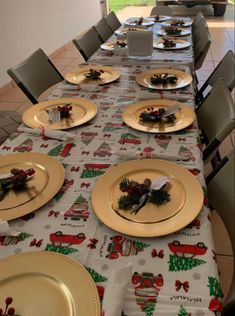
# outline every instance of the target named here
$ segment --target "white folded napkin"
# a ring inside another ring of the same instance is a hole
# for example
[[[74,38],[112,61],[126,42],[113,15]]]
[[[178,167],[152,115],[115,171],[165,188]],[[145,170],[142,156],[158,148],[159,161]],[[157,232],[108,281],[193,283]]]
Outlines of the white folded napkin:
[[[102,315],[107,316],[120,316],[122,312],[126,291],[130,282],[132,273],[132,265],[133,264],[129,263],[125,266],[120,268],[114,268],[108,280],[104,295],[102,309]]]
[[[158,159],[172,161],[187,161],[191,158],[188,156],[184,156],[173,154],[175,155],[157,153],[147,152],[139,153],[141,152],[133,152],[127,151],[123,152],[117,151],[115,153],[119,160],[123,160],[124,161],[132,159],[144,159],[148,158],[153,159]]]
[[[9,225],[7,221],[4,221],[0,219],[0,236],[17,236],[21,233],[20,232],[15,230],[11,227]]]
[[[57,130],[45,129],[44,127],[43,131],[41,128],[28,128],[23,126],[19,126],[21,127],[18,127],[18,131],[22,132],[26,132],[35,135],[40,135],[55,139],[62,140],[74,139],[75,135],[71,133]]]

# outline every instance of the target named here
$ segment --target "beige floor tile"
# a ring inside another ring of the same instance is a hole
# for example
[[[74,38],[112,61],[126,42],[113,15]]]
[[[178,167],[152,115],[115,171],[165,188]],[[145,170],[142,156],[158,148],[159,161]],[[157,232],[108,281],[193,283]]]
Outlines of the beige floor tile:
[[[23,103],[13,102],[0,102],[0,111],[13,111],[17,110],[17,108]]]
[[[220,277],[220,282],[223,292],[224,296],[223,300],[225,301],[229,291],[229,287],[230,289],[233,273],[233,257],[231,256],[217,256],[217,261],[219,269]]]
[[[203,71],[207,71],[211,72],[213,71],[215,67],[214,66],[214,62],[212,61],[205,60],[203,64],[202,69]]]
[[[225,47],[214,47],[212,51],[212,55],[213,61],[217,61],[222,59],[229,49],[228,49]]]
[[[17,87],[14,87],[5,93],[0,96],[0,102],[6,101],[9,102],[18,102],[22,103],[26,101],[27,99],[26,95]]]
[[[219,150],[221,157],[224,157],[225,155],[230,153],[233,148],[233,146],[230,136],[231,135],[227,136],[223,142],[221,144],[219,148]]]
[[[206,81],[206,79],[210,76],[211,72],[210,70],[204,70],[204,66],[204,63],[202,67],[200,70],[197,71],[196,70],[197,77],[199,81]],[[202,71],[201,69],[202,69],[203,69]]]
[[[222,220],[217,211],[212,211],[211,214],[212,225],[214,241],[215,243],[215,250],[216,254],[223,255],[233,255],[230,239],[225,226]]]

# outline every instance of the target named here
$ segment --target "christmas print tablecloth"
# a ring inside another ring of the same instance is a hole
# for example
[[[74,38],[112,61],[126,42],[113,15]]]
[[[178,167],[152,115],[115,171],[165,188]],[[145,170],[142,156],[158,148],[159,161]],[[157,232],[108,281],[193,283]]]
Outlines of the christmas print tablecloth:
[[[193,48],[192,34],[187,36],[177,37],[172,37],[173,39],[177,39],[184,40],[190,42],[192,46],[184,49],[176,50],[166,50],[153,48],[152,56],[144,58],[145,57],[128,58],[127,48],[121,49],[115,52],[111,51],[106,51],[101,48],[94,53],[88,62],[95,63],[118,65],[124,65],[147,64],[160,64],[164,63],[170,64],[174,63],[188,65],[193,69],[194,55]],[[155,23],[153,26],[146,28],[153,31],[153,38],[155,43],[161,40],[163,36],[161,36],[156,33],[162,28],[161,23]],[[126,38],[123,36],[116,36],[114,33],[107,41],[107,43],[112,42],[116,43],[119,39],[121,41]],[[186,30],[191,30],[191,27],[182,28]],[[122,25],[119,30],[126,26]]]
[[[63,163],[66,176],[63,186],[53,199],[40,209],[21,218],[11,221],[10,225],[22,233],[16,237],[0,237],[0,258],[21,252],[42,250],[59,252],[72,257],[83,264],[96,282],[101,298],[111,271],[130,262],[133,264],[133,271],[123,308],[124,314],[128,316],[179,315],[193,315],[197,316],[214,315],[214,311],[221,308],[219,301],[222,296],[221,288],[219,283],[206,190],[203,172],[203,166],[197,122],[182,131],[169,134],[148,134],[131,129],[123,123],[121,115],[126,106],[140,99],[142,95],[147,93],[155,98],[173,98],[193,108],[193,87],[191,86],[176,92],[157,93],[139,86],[135,81],[135,75],[151,66],[118,66],[121,76],[117,82],[103,86],[99,92],[89,92],[64,82],[60,84],[50,98],[66,96],[87,98],[98,106],[98,114],[91,122],[70,131],[76,135],[73,141],[62,141],[42,138],[25,133],[14,133],[0,148],[1,155],[24,152],[38,152],[51,155]],[[190,158],[186,161],[181,160],[176,163],[186,168],[201,182],[205,195],[204,204],[198,217],[187,227],[170,235],[156,238],[136,238],[124,235],[110,229],[101,223],[94,214],[91,203],[91,193],[96,180],[119,161],[154,157],[154,155],[181,156]],[[184,65],[183,70],[190,71]]]

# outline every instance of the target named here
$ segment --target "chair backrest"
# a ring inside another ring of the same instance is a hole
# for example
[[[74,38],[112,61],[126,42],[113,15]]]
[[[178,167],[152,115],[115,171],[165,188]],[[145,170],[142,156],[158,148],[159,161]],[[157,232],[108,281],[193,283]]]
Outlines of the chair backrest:
[[[209,202],[218,213],[223,221],[229,235],[232,246],[233,252],[233,257],[235,254],[235,224],[234,185],[234,166],[235,164],[234,149],[231,154],[227,157],[225,157],[227,161],[223,164],[222,168],[217,172],[207,185]],[[232,283],[229,291],[228,296],[225,300],[225,305],[224,303],[225,310],[225,315],[234,315],[229,313],[235,305],[235,277],[234,279],[235,271],[235,264],[234,264]]]
[[[200,38],[197,42],[194,47],[194,53],[195,59],[194,66],[195,70],[197,70],[201,68],[208,52],[211,44],[211,37],[208,29],[205,29]]]
[[[42,49],[38,49],[24,61],[16,66],[11,68],[6,71],[12,79],[27,96],[33,104],[38,103],[39,96],[51,86],[63,80],[63,77],[52,63]]]
[[[152,16],[153,15],[158,15],[173,16],[173,11],[170,7],[166,6],[164,6],[156,5],[156,6],[152,8],[150,15]]]
[[[193,41],[194,45],[196,45],[198,41],[199,41],[201,37],[203,32],[205,32],[205,30],[209,31],[209,29],[206,19],[203,17],[200,21],[200,23],[193,29],[192,30]]]
[[[113,32],[118,29],[121,25],[121,23],[118,18],[114,12],[115,11],[111,11],[106,17],[106,20],[109,25],[111,28]]]
[[[21,114],[17,112],[13,111],[0,111],[0,145],[14,132],[15,132],[19,125],[22,123]]]
[[[96,31],[100,37],[103,43],[104,42],[113,35],[113,31],[109,25],[106,19],[104,17],[94,26],[93,27]]]
[[[194,30],[198,25],[200,23],[201,19],[205,19],[205,18],[201,11],[199,11],[196,15],[193,21],[192,26],[192,31],[194,31]]]
[[[234,128],[235,116],[235,109],[233,100],[230,92],[224,83],[220,78],[212,89],[211,92],[201,105],[197,112],[197,116],[200,127],[204,133],[206,137],[208,144],[203,153],[204,160],[210,159],[213,154],[218,147],[221,142],[231,133]]]
[[[83,57],[85,60],[86,61],[98,50],[102,42],[101,41],[98,36],[97,32],[93,29],[89,29],[82,37],[77,39],[73,39],[73,43],[80,52]]]

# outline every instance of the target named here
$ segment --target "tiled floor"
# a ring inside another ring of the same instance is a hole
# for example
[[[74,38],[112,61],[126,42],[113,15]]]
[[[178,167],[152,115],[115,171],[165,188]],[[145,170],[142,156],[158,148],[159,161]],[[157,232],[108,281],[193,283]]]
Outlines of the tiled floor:
[[[227,8],[226,13],[224,17],[213,17],[211,7],[202,7],[200,8],[206,16],[209,26],[212,38],[212,44],[202,68],[197,73],[199,80],[199,86],[203,83],[220,60],[229,49],[234,49],[234,15],[233,6],[229,5]],[[212,217],[217,257],[220,273],[222,287],[226,296],[232,275],[233,265],[233,260],[231,248],[228,236],[221,220],[216,212],[213,212]],[[77,49],[72,44],[67,46],[67,48],[63,50],[59,54],[52,58],[52,61],[63,75],[69,71],[74,70],[83,60],[83,59]],[[30,106],[32,105],[27,99],[27,97],[16,87],[14,87],[1,95],[0,96],[0,110],[15,110],[22,113]],[[122,10],[119,14],[120,20],[124,20],[130,16],[140,16],[149,15],[151,7],[130,7]],[[234,145],[235,139],[235,131],[229,136],[227,138],[220,148],[222,155],[228,153]],[[176,15],[193,15],[199,9],[197,8],[188,9],[180,6],[181,7],[173,7],[174,13]],[[50,92],[51,89],[41,96],[41,100],[45,99]]]

